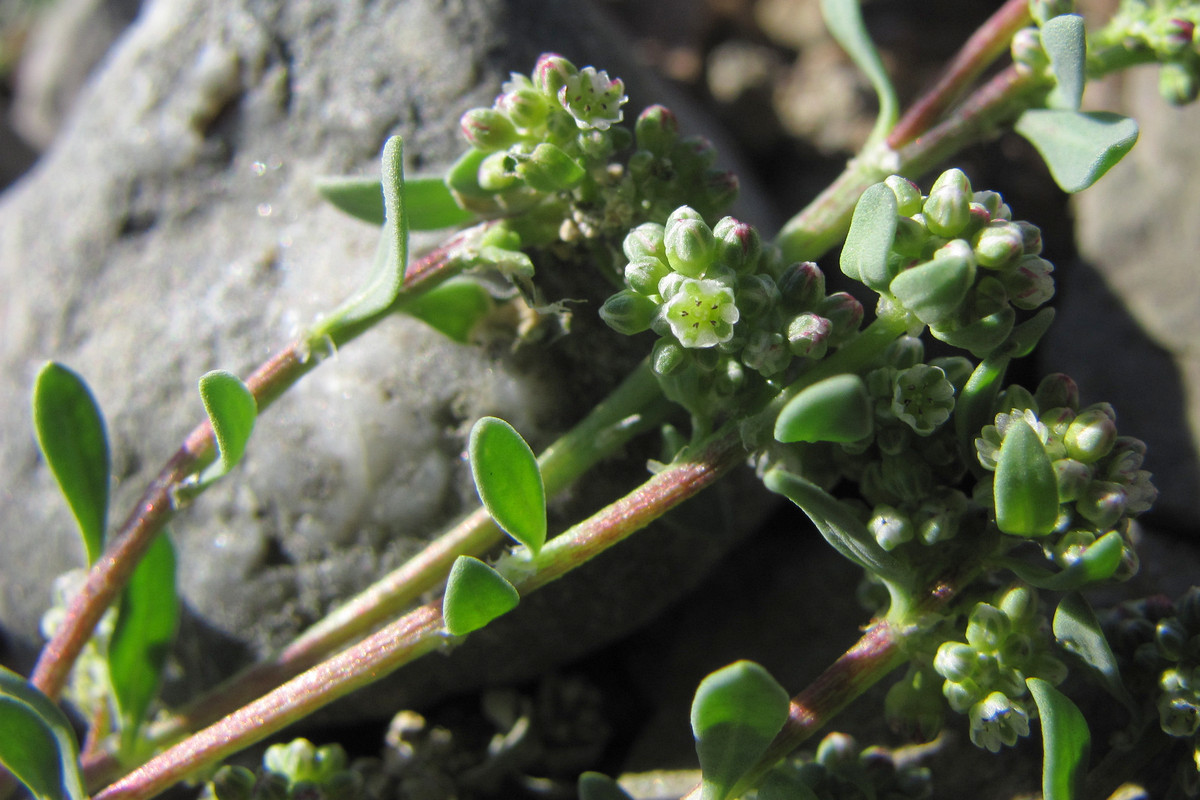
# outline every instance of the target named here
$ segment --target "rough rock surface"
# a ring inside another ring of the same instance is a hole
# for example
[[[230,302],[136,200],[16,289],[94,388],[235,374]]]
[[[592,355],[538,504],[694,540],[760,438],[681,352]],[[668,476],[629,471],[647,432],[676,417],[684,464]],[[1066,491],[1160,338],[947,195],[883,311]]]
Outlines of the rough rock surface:
[[[538,53],[549,48],[630,77],[620,44],[580,4],[527,0],[504,2],[285,0],[152,1],[108,58],[44,160],[4,196],[0,211],[0,471],[0,620],[12,663],[28,662],[52,576],[83,562],[72,520],[33,444],[27,400],[34,375],[46,358],[64,362],[84,375],[106,413],[114,449],[114,522],[122,518],[138,493],[202,413],[194,381],[214,367],[244,374],[359,284],[376,244],[373,230],[321,204],[311,185],[322,174],[373,173],[381,144],[390,133],[403,133],[409,170],[431,171],[447,164],[461,149],[455,131],[462,110],[489,103],[508,70],[528,71]],[[621,364],[600,362],[571,336],[540,351],[489,351],[453,345],[415,321],[396,318],[340,352],[261,418],[239,473],[182,513],[172,526],[187,617],[178,653],[189,685],[210,683],[240,660],[285,641],[347,594],[399,563],[474,500],[461,455],[466,428],[481,414],[509,419],[537,448],[548,443],[620,374]],[[570,657],[646,617],[708,567],[746,526],[710,509],[693,528],[675,525],[619,552],[569,585],[534,595],[502,630],[484,632],[448,659],[429,659],[382,703],[360,703],[359,712],[380,715],[485,680],[511,680],[550,660]],[[629,464],[580,490],[578,510],[595,507],[642,478]],[[756,517],[743,492],[739,520]],[[551,623],[538,618],[538,607],[556,609]]]

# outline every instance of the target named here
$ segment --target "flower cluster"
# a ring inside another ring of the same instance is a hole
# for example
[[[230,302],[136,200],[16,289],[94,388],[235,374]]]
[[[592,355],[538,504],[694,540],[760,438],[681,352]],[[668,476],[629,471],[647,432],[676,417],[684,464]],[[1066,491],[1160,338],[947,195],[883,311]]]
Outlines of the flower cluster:
[[[1158,495],[1148,472],[1142,468],[1146,445],[1138,439],[1118,435],[1112,406],[1102,403],[1080,408],[1076,384],[1066,375],[1056,374],[1045,377],[1033,394],[1017,385],[1007,387],[1000,406],[1007,410],[997,415],[994,424],[986,426],[975,441],[978,463],[986,470],[995,471],[1004,441],[1018,423],[1034,431],[1053,470],[1058,506],[1057,516],[1045,530],[1037,533],[1047,559],[1066,569],[1083,557],[1090,546],[1111,530],[1125,535],[1131,518],[1149,509]],[[1131,546],[1123,547],[1124,562],[1116,574],[1128,577],[1136,568],[1136,557]],[[976,498],[989,497],[990,482],[984,479]]]
[[[617,331],[630,335],[652,329],[660,338],[653,348],[652,363],[668,395],[694,412],[710,415],[742,390],[785,377],[794,364],[822,358],[831,347],[839,347],[857,332],[863,318],[862,304],[846,293],[825,294],[824,274],[811,261],[781,267],[777,252],[763,246],[755,228],[726,216],[710,228],[698,211],[685,205],[672,211],[665,224],[646,223],[629,232],[622,247],[628,262],[623,271],[626,288],[609,298],[600,310],[601,317]]]
[[[340,745],[334,744],[316,747],[306,739],[297,739],[288,743],[269,746],[263,756],[263,765],[259,775],[242,766],[224,766],[207,783],[201,796],[207,800],[344,800],[352,800],[363,795],[362,776],[350,768],[346,754]]]
[[[902,800],[931,797],[932,793],[931,771],[921,766],[912,757],[900,758],[888,749],[878,746],[863,748],[853,737],[843,733],[833,732],[823,738],[814,753],[801,755],[779,765],[765,779],[760,795],[791,797],[843,798],[872,797],[882,800]]]
[[[1067,667],[1050,652],[1050,641],[1043,618],[1038,612],[1038,598],[1031,589],[1021,586],[1004,591],[993,604],[978,602],[969,614],[964,641],[946,641],[938,649],[933,661],[933,669],[944,678],[942,692],[954,712],[967,714],[970,722],[970,738],[976,746],[995,752],[1029,734],[1029,721],[1036,717],[1036,708],[1026,686],[1026,678],[1037,677],[1056,685],[1066,678]]]
[[[1041,232],[1029,222],[1013,221],[1011,211],[997,192],[973,190],[965,173],[953,168],[941,174],[925,197],[913,183],[896,175],[884,181],[895,195],[898,218],[886,267],[879,275],[853,275],[881,293],[885,303],[894,303],[930,329],[933,336],[982,358],[1005,341],[1012,331],[1018,310],[1034,310],[1054,296],[1053,265],[1041,257]]]

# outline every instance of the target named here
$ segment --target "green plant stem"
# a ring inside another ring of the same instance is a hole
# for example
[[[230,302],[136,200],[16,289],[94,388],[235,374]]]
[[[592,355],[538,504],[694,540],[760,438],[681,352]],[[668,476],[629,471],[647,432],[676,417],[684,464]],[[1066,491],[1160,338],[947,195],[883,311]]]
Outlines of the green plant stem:
[[[998,57],[1005,53],[1014,34],[1031,23],[1027,0],[1007,0],[968,40],[949,64],[937,84],[911,106],[887,137],[887,145],[894,150],[912,141],[931,127],[934,123]]]
[[[212,459],[215,451],[212,425],[206,420],[195,428],[147,488],[119,530],[107,539],[105,550],[89,572],[83,587],[70,603],[64,622],[41,651],[30,681],[53,700],[60,695],[72,667],[103,614],[124,588],[140,559],[177,510],[171,493],[185,480]],[[485,231],[486,224],[464,231],[410,266],[404,288],[392,305],[368,319],[340,330],[326,342],[332,349],[344,345],[414,298],[461,271],[466,264],[461,256]],[[261,412],[323,360],[313,353],[312,343],[302,338],[264,363],[245,381]]]
[[[376,582],[305,631],[274,658],[252,665],[151,728],[147,737],[161,746],[224,716],[318,663],[321,659],[386,623],[425,593],[441,585],[458,555],[483,556],[505,537],[483,508],[479,508],[404,564]],[[601,460],[613,454],[635,436],[662,423],[671,407],[647,362],[642,362],[614,391],[573,428],[549,446],[538,459],[548,497],[559,493]],[[111,753],[97,751],[84,758],[84,770],[90,782],[110,775],[119,766]]]
[[[93,800],[139,800],[149,798],[187,776],[257,742],[335,700],[384,676],[447,642],[439,603],[423,605],[349,648],[319,664],[162,753],[95,795]],[[706,488],[743,460],[747,454],[735,429],[729,425],[708,439],[693,459],[668,466],[629,494],[547,543],[530,567],[536,569],[515,584],[523,596],[576,568]]]

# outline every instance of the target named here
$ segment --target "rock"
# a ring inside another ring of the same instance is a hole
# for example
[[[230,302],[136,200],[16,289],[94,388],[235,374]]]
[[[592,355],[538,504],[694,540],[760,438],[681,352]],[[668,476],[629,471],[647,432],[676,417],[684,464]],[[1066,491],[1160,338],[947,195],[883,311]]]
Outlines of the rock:
[[[29,665],[53,576],[83,563],[74,525],[33,443],[27,397],[36,371],[49,358],[82,372],[107,415],[114,462],[113,523],[119,523],[146,483],[203,414],[194,383],[208,369],[223,368],[244,375],[361,283],[375,247],[376,232],[321,203],[311,186],[318,175],[376,172],[379,148],[390,133],[401,132],[410,172],[436,172],[460,152],[456,121],[465,108],[489,104],[509,70],[529,71],[539,51],[555,48],[579,63],[603,66],[636,88],[641,79],[621,42],[583,5],[530,0],[445,5],[431,0],[400,2],[159,0],[148,4],[94,79],[43,161],[4,196],[0,212],[0,379],[6,399],[0,424],[0,517],[0,615],[10,663]],[[392,319],[334,356],[261,418],[239,471],[179,515],[172,526],[187,617],[177,654],[184,677],[172,694],[183,697],[286,641],[346,596],[401,562],[475,501],[461,452],[469,425],[484,413],[505,417],[539,449],[581,415],[632,363],[629,352],[607,360],[591,341],[613,341],[584,306],[575,316],[581,332],[543,349],[489,350],[453,345],[411,318]],[[358,705],[358,712],[378,717],[487,680],[510,680],[631,628],[700,577],[757,517],[757,497],[740,488],[738,513],[721,506],[629,543],[571,584],[534,595],[510,620]],[[643,479],[642,452],[577,489],[569,513],[577,519]]]

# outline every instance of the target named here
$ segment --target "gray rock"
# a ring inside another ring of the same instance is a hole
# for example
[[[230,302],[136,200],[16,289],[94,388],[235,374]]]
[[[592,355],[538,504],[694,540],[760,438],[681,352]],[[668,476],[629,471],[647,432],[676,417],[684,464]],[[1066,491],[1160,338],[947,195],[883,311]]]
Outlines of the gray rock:
[[[622,45],[584,4],[528,0],[368,2],[256,0],[150,2],[91,84],[45,159],[5,195],[0,210],[0,384],[5,400],[0,424],[0,617],[14,663],[32,655],[52,576],[83,563],[74,525],[33,443],[27,400],[33,377],[46,358],[62,361],[85,375],[108,418],[114,457],[113,520],[119,522],[146,483],[203,413],[194,384],[199,375],[218,367],[244,374],[359,285],[375,248],[376,232],[322,204],[311,187],[318,175],[376,172],[377,153],[388,134],[402,132],[410,171],[437,171],[462,149],[455,130],[462,110],[490,103],[508,70],[527,71],[540,51],[552,48],[640,83]],[[453,345],[412,319],[393,319],[337,354],[260,419],[246,459],[233,476],[183,512],[172,525],[188,617],[178,653],[186,678],[181,695],[213,681],[240,661],[280,645],[347,595],[401,562],[474,501],[462,454],[464,431],[483,413],[506,417],[539,449],[576,419],[632,362],[601,359],[588,332],[597,323],[586,308],[575,316],[582,333],[543,349],[494,352]],[[394,684],[388,700],[359,703],[360,712],[379,716],[485,680],[508,680],[630,628],[698,578],[758,514],[743,487],[737,514],[708,510],[700,520],[630,544],[568,586],[537,594],[502,628]],[[589,511],[641,480],[645,452],[578,490],[571,514]]]

